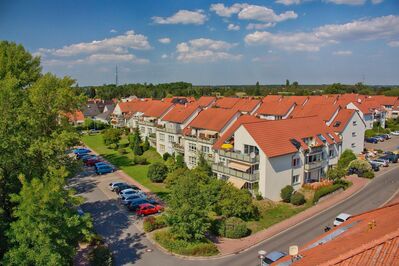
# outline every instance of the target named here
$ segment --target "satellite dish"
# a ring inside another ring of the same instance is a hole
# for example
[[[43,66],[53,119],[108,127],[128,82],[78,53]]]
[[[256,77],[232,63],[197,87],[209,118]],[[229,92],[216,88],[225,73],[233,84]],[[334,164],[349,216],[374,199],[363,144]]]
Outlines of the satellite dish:
[[[256,154],[253,152],[251,152],[249,156],[251,157],[249,158],[253,158],[252,159],[256,157]]]
[[[292,246],[290,246],[289,249],[289,254],[290,256],[294,256],[298,255],[298,246],[296,245]]]

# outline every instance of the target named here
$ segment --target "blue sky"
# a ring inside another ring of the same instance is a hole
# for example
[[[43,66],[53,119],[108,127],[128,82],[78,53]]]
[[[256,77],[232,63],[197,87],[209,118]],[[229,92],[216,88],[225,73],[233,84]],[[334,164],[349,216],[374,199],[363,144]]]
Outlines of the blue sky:
[[[157,83],[179,81],[191,82],[196,85],[255,84],[257,80],[262,84],[282,84],[287,79],[304,84],[353,83],[364,80],[368,84],[399,84],[399,0],[284,0],[262,1],[187,1],[183,0],[131,1],[91,0],[79,1],[15,1],[0,1],[0,39],[22,43],[29,51],[42,57],[43,69],[61,76],[69,75],[81,85],[94,85],[115,82],[115,65],[119,65],[119,83],[134,83],[138,82]]]

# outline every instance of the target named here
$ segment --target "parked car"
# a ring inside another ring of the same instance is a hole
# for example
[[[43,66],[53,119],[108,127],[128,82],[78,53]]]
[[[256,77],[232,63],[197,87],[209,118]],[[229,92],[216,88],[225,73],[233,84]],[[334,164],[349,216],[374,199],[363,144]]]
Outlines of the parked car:
[[[372,170],[376,172],[380,170],[380,165],[375,163],[369,162],[371,166]]]
[[[75,150],[74,148],[73,153],[77,155],[78,154],[86,154],[91,152],[92,151],[86,148],[78,148],[76,149]]]
[[[123,185],[127,185],[127,183],[119,181],[115,181],[117,182],[113,182],[109,183],[109,187],[111,191],[114,191],[115,189],[116,188]]]
[[[389,165],[388,161],[387,161],[383,159],[374,159],[370,161],[370,163],[374,163],[384,167],[388,167]]]
[[[100,175],[114,172],[114,168],[108,165],[101,165],[97,167],[96,167],[95,171],[97,175]]]
[[[384,154],[389,155],[396,156],[399,160],[399,154],[396,153],[391,151],[385,151]]]
[[[383,156],[379,157],[379,159],[387,160],[391,163],[397,163],[398,161],[398,157],[395,155],[390,154],[386,154]]]
[[[99,163],[95,163],[94,167],[95,165],[95,168],[97,168],[101,166],[107,165],[110,166],[110,165],[104,162],[97,162]]]
[[[101,162],[101,158],[97,157],[92,157],[94,158],[90,158],[85,161],[84,160],[84,164],[87,166],[90,166],[91,167],[95,165],[96,163]]]
[[[384,142],[385,140],[385,138],[379,135],[375,136],[374,137],[374,138],[381,142]]]
[[[115,188],[114,191],[114,192],[118,193],[126,189],[130,189],[129,188],[136,190],[141,190],[136,186],[128,184],[123,184],[125,185],[121,185]]]
[[[125,197],[125,198],[129,195],[138,194],[138,193],[142,194],[146,194],[145,193],[139,190],[131,189],[133,188],[130,188],[123,190],[119,193],[118,197],[120,198]]]
[[[380,136],[384,137],[386,140],[391,139],[391,135],[389,134],[381,134]]]
[[[97,158],[97,156],[93,154],[87,154],[85,155],[80,157],[79,155],[79,159],[80,159],[84,162],[85,162],[90,159],[93,158]]]
[[[130,202],[127,206],[130,211],[134,211],[134,212],[138,209],[140,205],[147,203],[154,205],[154,206],[159,205],[160,205],[155,199],[149,198],[139,198],[141,199],[136,199]]]
[[[163,208],[159,205],[153,205],[148,203],[144,203],[144,204],[139,205],[138,209],[136,211],[136,215],[140,216],[144,216],[153,214],[161,212]]]
[[[140,199],[145,199],[148,197],[143,193],[137,193],[135,194],[129,195],[125,197],[122,197],[121,199],[121,203],[124,205],[129,205],[133,200]]]
[[[365,142],[376,144],[378,143],[378,139],[373,137],[369,138],[367,138],[366,137]]]
[[[351,217],[351,215],[346,213],[340,213],[335,219],[333,222],[333,223],[334,226],[338,226],[347,220]]]
[[[288,255],[287,254],[287,253],[279,251],[273,251],[269,253],[268,253],[262,261],[262,266],[267,266],[272,264],[278,260]]]
[[[399,136],[399,131],[394,131],[389,134],[396,136]]]

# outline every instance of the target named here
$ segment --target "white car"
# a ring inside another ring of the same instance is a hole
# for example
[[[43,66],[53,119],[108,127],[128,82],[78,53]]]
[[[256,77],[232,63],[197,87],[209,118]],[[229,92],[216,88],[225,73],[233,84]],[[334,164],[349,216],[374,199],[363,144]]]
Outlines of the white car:
[[[379,159],[374,159],[370,161],[370,163],[374,163],[384,167],[388,167],[389,165],[389,161],[387,160],[382,159],[378,158]]]
[[[121,198],[125,198],[130,195],[137,194],[144,194],[144,192],[142,192],[142,191],[129,188],[129,189],[122,190],[119,194],[118,197]]]
[[[399,131],[394,131],[389,134],[396,136],[399,136]]]
[[[115,188],[121,185],[127,184],[125,182],[117,181],[115,182],[111,182],[109,185],[109,189],[112,191],[114,191]]]
[[[338,226],[340,225],[351,217],[351,215],[346,213],[342,213],[338,215],[335,219],[333,223],[334,226]]]

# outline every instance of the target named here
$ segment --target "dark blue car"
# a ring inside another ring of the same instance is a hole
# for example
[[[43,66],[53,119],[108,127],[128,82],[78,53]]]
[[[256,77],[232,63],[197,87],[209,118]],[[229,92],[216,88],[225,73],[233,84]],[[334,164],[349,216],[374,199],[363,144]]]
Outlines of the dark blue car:
[[[369,143],[372,143],[377,144],[378,143],[378,139],[376,138],[372,138],[374,137],[370,138],[366,138],[365,141]]]
[[[78,155],[79,154],[87,154],[91,152],[92,151],[86,148],[78,148],[73,150],[74,154]]]
[[[100,175],[109,173],[114,172],[114,168],[109,165],[101,165],[97,167],[96,167],[95,171],[97,175]]]

